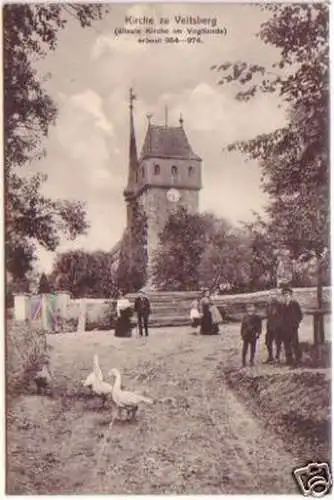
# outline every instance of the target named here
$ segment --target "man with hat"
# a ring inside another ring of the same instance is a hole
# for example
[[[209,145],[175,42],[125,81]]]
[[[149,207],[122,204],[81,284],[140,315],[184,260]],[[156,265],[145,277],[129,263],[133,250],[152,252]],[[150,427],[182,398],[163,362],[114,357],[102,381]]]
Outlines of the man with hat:
[[[299,363],[301,359],[301,352],[299,343],[298,332],[299,326],[303,316],[299,303],[293,299],[293,293],[292,289],[288,287],[284,287],[282,290],[283,301],[282,308],[282,317],[284,322],[283,331],[283,338],[282,338],[284,345],[286,357],[286,362],[290,365]]]
[[[268,353],[268,357],[265,363],[270,363],[274,361],[273,350],[273,346],[275,342],[276,348],[276,361],[279,361],[281,344],[282,324],[282,306],[277,289],[271,291],[269,299],[266,309],[267,322],[267,326],[265,338],[265,342],[267,349]]]
[[[145,294],[144,290],[140,290],[138,295],[135,300],[134,304],[134,308],[136,312],[138,320],[139,335],[143,337],[143,327],[147,337],[148,335],[148,324],[149,316],[151,312],[151,309],[149,300]]]

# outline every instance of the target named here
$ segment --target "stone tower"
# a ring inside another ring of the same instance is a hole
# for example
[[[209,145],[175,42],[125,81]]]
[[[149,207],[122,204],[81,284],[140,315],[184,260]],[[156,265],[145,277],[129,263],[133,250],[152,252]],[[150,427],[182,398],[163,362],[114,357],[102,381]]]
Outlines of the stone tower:
[[[148,231],[147,238],[148,266],[150,271],[154,249],[158,247],[160,233],[163,229],[171,212],[181,206],[185,207],[190,212],[194,213],[199,211],[199,192],[202,186],[201,177],[201,158],[193,152],[184,129],[182,116],[178,126],[169,126],[167,122],[167,112],[164,126],[152,124],[150,115],[148,115],[148,125],[146,135],[140,156],[137,160],[133,122],[133,96],[131,92],[130,97],[130,146],[129,179],[127,189],[123,192],[127,203],[128,223],[131,216],[131,203],[134,199],[140,202],[146,214]]]

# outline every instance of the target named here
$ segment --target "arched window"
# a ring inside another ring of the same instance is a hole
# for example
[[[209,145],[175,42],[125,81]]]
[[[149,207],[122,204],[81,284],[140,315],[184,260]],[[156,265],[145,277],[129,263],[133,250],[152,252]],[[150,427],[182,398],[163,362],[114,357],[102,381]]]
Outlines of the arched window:
[[[145,171],[144,167],[141,167],[141,176],[144,177],[145,175]]]
[[[155,164],[154,167],[154,173],[155,175],[159,175],[160,173],[160,166],[159,164]]]
[[[193,167],[191,166],[189,166],[188,169],[188,175],[191,176],[193,175],[194,171]]]
[[[173,177],[176,177],[177,175],[177,168],[176,166],[172,166],[171,171]]]

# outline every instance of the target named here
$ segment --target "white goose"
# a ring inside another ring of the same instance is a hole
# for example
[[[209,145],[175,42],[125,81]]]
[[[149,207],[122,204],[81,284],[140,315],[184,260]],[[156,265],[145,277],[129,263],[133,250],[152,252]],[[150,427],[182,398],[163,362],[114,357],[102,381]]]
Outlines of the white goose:
[[[103,375],[99,365],[98,355],[94,353],[93,362],[93,372],[90,373],[87,377],[83,384],[85,387],[92,387],[94,383],[97,379],[103,380]]]
[[[127,417],[134,418],[138,408],[138,404],[142,402],[149,404],[153,404],[153,400],[142,395],[133,392],[127,391],[121,389],[121,375],[119,371],[114,367],[109,373],[110,376],[114,376],[116,379],[113,386],[112,392],[112,396],[113,400],[117,407],[118,411],[126,410],[127,414]]]
[[[89,374],[85,381],[82,383],[86,387],[91,387],[92,391],[103,399],[104,404],[108,396],[112,394],[112,389],[113,389],[112,385],[108,383],[103,380],[103,374],[100,368],[99,363],[98,355],[95,353],[93,363],[93,372]]]

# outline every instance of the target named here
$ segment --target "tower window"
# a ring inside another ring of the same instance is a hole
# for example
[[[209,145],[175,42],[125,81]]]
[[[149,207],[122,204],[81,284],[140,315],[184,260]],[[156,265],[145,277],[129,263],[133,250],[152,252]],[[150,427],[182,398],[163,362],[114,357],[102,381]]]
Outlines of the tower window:
[[[173,177],[176,177],[177,175],[177,168],[176,166],[172,166],[171,171]]]
[[[188,171],[188,175],[191,176],[193,175],[194,171],[193,167],[191,166],[189,166]]]
[[[154,173],[155,175],[159,175],[160,173],[160,166],[159,164],[155,164],[154,167]]]
[[[144,177],[145,175],[145,170],[143,166],[141,169],[141,176]]]

